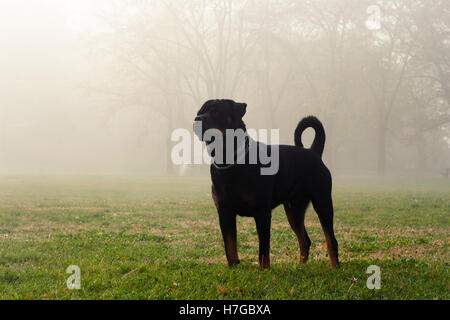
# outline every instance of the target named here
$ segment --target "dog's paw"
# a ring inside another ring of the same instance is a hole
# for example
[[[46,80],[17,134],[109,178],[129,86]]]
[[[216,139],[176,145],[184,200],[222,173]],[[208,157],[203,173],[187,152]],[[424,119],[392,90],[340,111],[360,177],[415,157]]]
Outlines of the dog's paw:
[[[229,261],[228,263],[230,267],[237,265],[240,263],[240,260],[231,260],[233,261]]]

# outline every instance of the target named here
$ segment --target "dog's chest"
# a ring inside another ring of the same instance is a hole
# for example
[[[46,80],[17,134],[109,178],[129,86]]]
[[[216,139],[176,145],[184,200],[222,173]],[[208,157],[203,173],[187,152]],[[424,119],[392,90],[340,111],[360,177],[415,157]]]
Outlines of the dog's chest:
[[[258,202],[258,197],[255,191],[249,186],[245,184],[222,184],[216,187],[218,197],[222,205],[230,209],[239,215],[244,216],[249,216],[251,217],[255,215],[256,209]]]
[[[237,214],[243,216],[248,216],[253,217],[257,213],[258,209],[266,204],[269,197],[267,191],[271,189],[271,177],[260,175],[259,167],[255,166],[241,166],[227,172],[215,172],[213,169],[212,176],[213,184],[221,203],[226,207],[230,208]]]

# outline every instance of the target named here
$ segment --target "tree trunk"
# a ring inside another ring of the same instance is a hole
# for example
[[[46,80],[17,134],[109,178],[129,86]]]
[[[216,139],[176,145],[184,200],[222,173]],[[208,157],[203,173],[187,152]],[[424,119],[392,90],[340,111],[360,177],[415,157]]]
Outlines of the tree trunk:
[[[377,170],[377,174],[381,176],[385,175],[386,161],[386,125],[380,122],[379,133],[378,143],[378,147],[377,154],[378,152]]]
[[[166,156],[166,174],[171,175],[175,173],[175,170],[174,165],[171,158],[172,144],[172,142],[170,138],[172,133],[169,128],[168,133],[166,140],[166,151],[167,149]]]
[[[426,145],[425,140],[423,135],[419,135],[416,140],[415,146],[417,151],[418,159],[417,169],[421,171],[423,171],[427,169],[427,159],[426,155],[430,153],[425,151]]]
[[[173,114],[171,106],[169,108],[169,112],[167,120],[167,124],[166,143],[166,174],[171,175],[175,173],[175,170],[174,165],[172,161],[171,155],[173,144],[171,140],[172,131],[174,128],[174,123]]]
[[[335,141],[334,126],[334,121],[330,119],[326,119],[329,121],[326,121],[327,127],[325,128],[326,136],[325,152],[327,161],[327,166],[331,172],[335,172],[337,168],[337,153],[336,149],[337,146]]]

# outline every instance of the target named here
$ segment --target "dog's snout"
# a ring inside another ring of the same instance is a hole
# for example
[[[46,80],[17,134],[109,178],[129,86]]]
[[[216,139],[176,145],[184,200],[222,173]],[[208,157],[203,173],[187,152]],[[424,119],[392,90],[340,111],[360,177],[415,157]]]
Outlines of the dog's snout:
[[[196,117],[194,123],[193,122],[193,127],[194,131],[197,136],[201,137],[202,134],[203,120],[204,117],[201,115]]]
[[[195,121],[203,121],[207,120],[208,117],[207,114],[199,114],[201,115],[197,115],[197,118],[196,116]]]

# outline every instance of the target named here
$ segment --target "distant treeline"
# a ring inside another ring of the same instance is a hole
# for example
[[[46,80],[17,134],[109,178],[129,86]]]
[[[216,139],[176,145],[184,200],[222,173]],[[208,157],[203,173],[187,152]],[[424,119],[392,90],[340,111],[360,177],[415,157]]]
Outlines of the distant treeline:
[[[152,138],[166,141],[167,171],[174,171],[169,155],[172,143],[169,138],[172,130],[179,127],[189,127],[196,111],[205,100],[213,98],[229,98],[249,103],[247,121],[252,127],[279,128],[284,143],[292,143],[295,124],[306,114],[316,114],[324,123],[327,135],[325,160],[333,170],[386,173],[396,170],[418,170],[439,173],[450,167],[450,2],[445,0],[253,0],[150,0],[146,1],[119,1],[103,17],[110,31],[89,36],[93,64],[101,60],[108,73],[105,81],[90,82],[85,86],[92,92],[105,95],[114,110],[118,108],[142,108],[144,117],[149,117],[148,122],[164,123],[165,132],[155,132]]]

